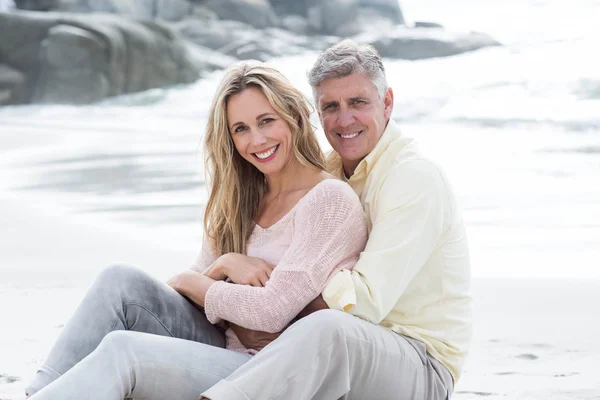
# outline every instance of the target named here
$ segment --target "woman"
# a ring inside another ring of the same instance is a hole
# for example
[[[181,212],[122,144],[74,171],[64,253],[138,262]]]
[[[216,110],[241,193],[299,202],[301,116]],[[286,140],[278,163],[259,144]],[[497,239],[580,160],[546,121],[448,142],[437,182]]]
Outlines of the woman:
[[[249,329],[276,333],[286,328],[306,305],[321,293],[332,274],[340,269],[352,268],[367,240],[366,220],[359,201],[350,187],[324,172],[324,161],[309,120],[309,111],[305,98],[277,71],[261,64],[240,64],[229,69],[221,82],[211,106],[205,140],[207,169],[212,177],[210,197],[204,214],[205,238],[200,259],[191,269],[174,277],[165,285],[132,268],[112,267],[101,274],[60,336],[48,359],[28,389],[32,399],[122,399],[127,397],[155,399],[173,398],[197,400],[201,393],[245,363],[256,350],[244,348],[230,328],[224,334],[212,325],[223,321]]]

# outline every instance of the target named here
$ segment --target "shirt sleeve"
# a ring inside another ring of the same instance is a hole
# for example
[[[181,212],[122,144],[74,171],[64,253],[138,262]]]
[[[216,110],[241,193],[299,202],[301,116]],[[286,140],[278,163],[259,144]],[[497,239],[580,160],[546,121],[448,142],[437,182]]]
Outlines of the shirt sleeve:
[[[320,185],[302,199],[294,218],[294,229],[291,244],[273,271],[265,287],[255,287],[219,281],[212,284],[207,292],[205,300],[205,310],[208,320],[212,322],[220,318],[250,329],[268,332],[278,332],[284,329],[305,306],[322,292],[331,276],[338,270],[352,268],[365,245],[367,237],[367,228],[366,219],[358,197],[346,183],[335,180]]]
[[[215,262],[217,258],[211,248],[205,234],[202,243],[202,249],[195,262],[191,265],[190,269],[197,272],[202,273],[210,266]]]
[[[449,194],[444,180],[438,168],[427,160],[412,160],[395,167],[383,181],[377,193],[372,215],[373,224],[367,245],[353,271],[340,271],[330,281],[323,293],[323,297],[330,308],[341,310],[374,323],[380,323],[392,310],[412,280],[420,271],[434,250],[445,228],[449,206]]]

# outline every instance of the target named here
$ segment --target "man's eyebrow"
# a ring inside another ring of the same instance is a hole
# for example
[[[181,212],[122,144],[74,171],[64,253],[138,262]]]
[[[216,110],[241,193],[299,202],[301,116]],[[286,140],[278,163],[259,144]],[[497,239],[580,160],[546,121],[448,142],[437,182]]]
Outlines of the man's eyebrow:
[[[356,96],[351,98],[350,97],[349,101],[353,101],[360,100],[364,101],[367,98],[363,96]]]
[[[329,102],[325,102],[321,104],[321,108],[325,108],[331,105],[336,105],[339,103],[336,101],[327,101]]]

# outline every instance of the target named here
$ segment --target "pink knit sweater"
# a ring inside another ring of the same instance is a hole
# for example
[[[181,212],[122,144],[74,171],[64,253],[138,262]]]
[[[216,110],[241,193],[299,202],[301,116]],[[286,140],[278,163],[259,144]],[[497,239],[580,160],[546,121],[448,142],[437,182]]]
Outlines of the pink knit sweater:
[[[218,281],[209,288],[205,300],[205,314],[212,324],[222,319],[250,329],[268,332],[278,332],[284,329],[306,305],[321,293],[334,273],[341,269],[352,269],[365,245],[367,238],[367,227],[366,218],[357,195],[347,184],[335,179],[327,179],[315,186],[280,220],[266,229],[256,225],[247,245],[247,255],[260,258],[276,266],[265,287],[255,287]],[[200,257],[192,269],[202,272],[216,260],[205,242]],[[228,349],[245,352],[251,350],[243,347],[231,329],[226,332]]]

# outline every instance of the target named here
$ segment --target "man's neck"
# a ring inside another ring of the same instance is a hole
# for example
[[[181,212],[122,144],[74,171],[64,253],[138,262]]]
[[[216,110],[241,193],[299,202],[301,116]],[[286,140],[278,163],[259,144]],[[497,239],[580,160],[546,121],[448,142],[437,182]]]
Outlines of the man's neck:
[[[347,162],[343,160],[342,161],[342,167],[343,173],[346,179],[350,179],[357,167],[360,162],[361,161],[351,161]]]

